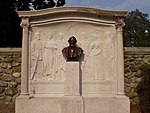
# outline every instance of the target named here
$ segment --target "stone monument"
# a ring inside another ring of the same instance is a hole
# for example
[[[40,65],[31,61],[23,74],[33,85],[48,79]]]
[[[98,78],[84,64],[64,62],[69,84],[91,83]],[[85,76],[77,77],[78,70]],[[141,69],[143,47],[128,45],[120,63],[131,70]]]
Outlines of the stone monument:
[[[124,95],[124,66],[123,53],[122,30],[124,23],[123,19],[127,12],[125,11],[110,11],[98,9],[82,7],[62,7],[60,8],[53,8],[36,11],[26,11],[18,12],[20,17],[22,18],[23,35],[22,54],[22,65],[21,88],[21,94],[16,100],[16,113],[130,113],[130,105],[129,98]],[[67,42],[67,41],[69,42],[69,47]]]

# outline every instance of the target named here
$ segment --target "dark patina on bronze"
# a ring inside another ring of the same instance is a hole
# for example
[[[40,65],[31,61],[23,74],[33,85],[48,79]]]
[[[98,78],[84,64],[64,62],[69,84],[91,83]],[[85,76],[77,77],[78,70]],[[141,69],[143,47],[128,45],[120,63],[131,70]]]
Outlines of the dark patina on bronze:
[[[83,53],[83,52],[82,48],[81,48],[76,45],[77,41],[75,37],[73,36],[71,37],[70,37],[68,41],[69,45],[69,46],[64,48],[62,51],[63,54],[67,61],[79,61],[80,58]]]

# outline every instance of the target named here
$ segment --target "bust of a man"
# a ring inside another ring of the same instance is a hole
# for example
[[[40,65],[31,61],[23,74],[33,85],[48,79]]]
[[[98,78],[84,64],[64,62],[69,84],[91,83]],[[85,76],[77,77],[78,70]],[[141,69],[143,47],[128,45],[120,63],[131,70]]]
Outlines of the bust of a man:
[[[79,61],[79,59],[83,53],[83,52],[82,48],[81,48],[76,45],[77,41],[75,37],[73,36],[71,37],[70,37],[68,41],[69,45],[69,46],[64,48],[62,51],[62,52],[64,56],[67,60],[68,61]]]

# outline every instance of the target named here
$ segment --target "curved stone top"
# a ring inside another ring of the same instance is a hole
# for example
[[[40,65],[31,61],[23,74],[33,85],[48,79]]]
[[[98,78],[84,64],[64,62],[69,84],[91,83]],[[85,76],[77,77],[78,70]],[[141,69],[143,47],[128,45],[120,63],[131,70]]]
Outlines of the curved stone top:
[[[49,15],[53,16],[51,15],[61,15],[69,13],[69,14],[84,15],[93,15],[101,17],[101,16],[110,17],[124,17],[127,13],[127,11],[117,11],[105,10],[93,8],[85,7],[60,7],[58,8],[49,8],[40,10],[32,11],[18,11],[19,17],[32,17],[30,18],[34,17],[33,18],[38,16],[38,17],[40,16]]]

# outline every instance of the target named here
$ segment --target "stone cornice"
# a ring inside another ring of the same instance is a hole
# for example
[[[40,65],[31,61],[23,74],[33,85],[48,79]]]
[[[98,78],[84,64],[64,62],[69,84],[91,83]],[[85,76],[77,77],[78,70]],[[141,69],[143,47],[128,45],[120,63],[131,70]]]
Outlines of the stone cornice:
[[[60,14],[62,17],[62,13],[63,15],[66,14],[67,16],[67,13],[72,14],[81,15],[82,13],[82,16],[86,15],[90,16],[88,15],[93,15],[95,18],[95,16],[100,18],[101,17],[122,17],[126,16],[127,12],[128,11],[113,11],[98,9],[86,7],[60,7],[58,8],[51,8],[39,10],[33,11],[18,11],[19,17],[27,17],[34,18],[39,17],[51,15],[52,18],[53,14],[55,17],[55,15],[59,16]]]
[[[8,55],[13,54],[21,54],[22,48],[0,48],[0,53],[1,55],[6,54],[10,54]]]
[[[150,55],[150,47],[124,47],[124,51],[125,55]]]

